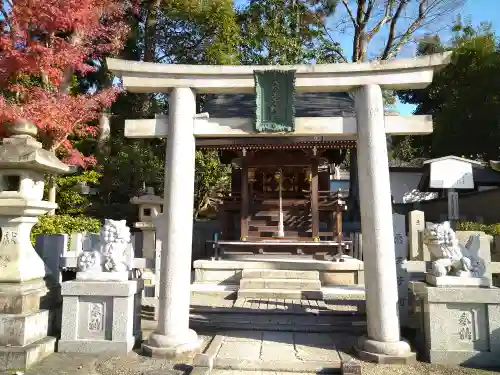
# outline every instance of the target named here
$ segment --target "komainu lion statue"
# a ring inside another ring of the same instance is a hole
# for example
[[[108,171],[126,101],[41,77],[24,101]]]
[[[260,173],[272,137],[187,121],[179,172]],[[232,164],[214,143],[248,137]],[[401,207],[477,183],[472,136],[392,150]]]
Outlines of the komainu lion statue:
[[[471,253],[470,249],[479,249],[479,245],[480,235],[472,235],[465,247],[460,244],[449,222],[445,222],[436,224],[432,223],[426,223],[426,228],[424,232],[424,242],[435,259],[432,265],[432,274],[437,277],[446,276],[471,277],[480,277],[484,276],[486,269],[485,262],[476,255]]]
[[[85,272],[127,272],[130,268],[130,259],[132,250],[130,229],[128,227],[125,220],[118,221],[114,220],[106,219],[104,225],[101,229],[100,236],[100,240],[97,246],[93,249],[89,251],[84,251],[80,256],[78,260],[78,270]]]

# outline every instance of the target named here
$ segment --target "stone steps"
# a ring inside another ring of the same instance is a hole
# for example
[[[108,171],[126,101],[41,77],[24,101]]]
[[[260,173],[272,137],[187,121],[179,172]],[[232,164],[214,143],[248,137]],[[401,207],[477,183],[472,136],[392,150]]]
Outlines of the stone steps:
[[[275,289],[298,290],[302,290],[319,291],[321,288],[321,283],[319,280],[301,279],[297,278],[291,279],[279,279],[281,278],[273,279],[268,278],[264,279],[249,279],[243,278],[240,283],[240,290],[259,289]]]
[[[228,305],[225,300],[222,304],[220,300],[207,301],[212,304],[201,305],[195,301],[191,304],[190,312],[195,313],[241,314],[272,315],[300,315],[304,316],[308,315],[313,316],[341,316],[364,315],[365,307],[364,301],[354,300],[333,300],[328,302],[311,300],[274,300],[247,299],[243,300],[231,301]]]
[[[321,290],[302,290],[280,289],[242,289],[240,288],[238,292],[238,298],[265,298],[288,299],[300,299],[323,300],[323,295]]]
[[[238,293],[238,298],[260,298],[267,299],[271,298],[280,299],[322,299],[321,284],[318,271],[284,270],[259,270],[245,269],[242,273],[242,278],[240,281],[240,287]]]
[[[210,313],[192,312],[190,315],[190,327],[196,328],[233,330],[257,330],[278,331],[301,332],[344,332],[355,333],[361,335],[366,332],[366,319],[364,315],[329,315],[319,316],[300,314],[280,314],[258,313]]]
[[[242,278],[247,279],[288,279],[315,280],[319,280],[319,272],[312,270],[308,271],[296,270],[288,270],[266,269],[243,269],[242,274]]]
[[[270,232],[276,231],[278,227],[278,225],[268,224],[267,223],[263,224],[257,224],[254,222],[250,222],[249,229],[249,231]],[[304,232],[310,231],[311,229],[310,223],[309,225],[284,225],[285,230]]]
[[[276,236],[278,229],[277,227],[266,230],[250,230],[248,231],[248,235],[249,237],[260,238],[273,238]],[[299,238],[305,238],[310,237],[308,233],[304,231],[290,230],[285,230],[284,233],[285,238],[289,239],[290,237]]]

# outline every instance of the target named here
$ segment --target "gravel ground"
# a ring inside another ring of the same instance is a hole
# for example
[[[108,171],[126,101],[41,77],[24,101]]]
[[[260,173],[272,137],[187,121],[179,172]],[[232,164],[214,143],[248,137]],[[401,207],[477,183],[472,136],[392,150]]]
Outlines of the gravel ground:
[[[175,361],[171,361],[163,359],[155,359],[138,355],[136,351],[124,356],[111,356],[107,354],[98,355],[92,354],[58,353],[54,353],[41,362],[25,372],[24,375],[180,375],[189,374],[194,354],[189,357]],[[206,335],[198,334],[199,338],[203,340],[201,350],[203,350],[212,338],[212,335]],[[9,374],[14,374],[15,370],[5,373],[0,373],[0,375]]]
[[[93,355],[83,354],[55,353],[30,370],[26,371],[23,375],[186,375],[190,373],[192,357],[186,359],[182,361],[172,361],[148,358],[133,352],[126,356]],[[414,375],[418,374],[429,375],[489,375],[498,374],[500,371],[490,371],[457,367],[452,367],[419,363],[415,365],[378,365],[367,363],[362,363],[362,375]],[[235,371],[213,370],[210,375],[299,375],[294,373],[271,372]],[[303,373],[300,375],[313,375]],[[203,337],[208,340],[208,336]],[[13,374],[13,372],[4,374]]]
[[[499,374],[499,371],[490,371],[475,369],[460,367],[456,367],[436,365],[432,365],[425,363],[418,363],[414,365],[378,365],[367,363],[362,363],[362,375],[414,375],[418,374],[431,375],[488,375]]]
[[[489,375],[498,374],[498,372],[461,368],[459,367],[451,367],[432,365],[421,363],[414,365],[377,365],[364,363],[362,367],[362,375],[429,375]],[[316,375],[312,373],[294,373],[259,371],[247,371],[215,370],[210,373],[210,375]]]

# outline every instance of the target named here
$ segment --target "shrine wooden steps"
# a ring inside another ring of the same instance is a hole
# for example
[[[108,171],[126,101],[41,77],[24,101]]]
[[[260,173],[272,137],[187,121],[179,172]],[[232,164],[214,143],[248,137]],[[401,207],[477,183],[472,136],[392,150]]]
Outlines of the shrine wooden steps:
[[[266,239],[275,237],[278,231],[280,213],[278,200],[266,200],[265,203],[255,203],[255,208],[249,219],[249,224],[248,236],[254,239],[264,238]],[[307,238],[312,236],[308,232],[311,228],[311,217],[310,213],[303,200],[286,200],[286,206],[283,211],[284,229],[284,236],[288,239],[292,238],[301,239]]]
[[[362,335],[366,330],[366,316],[358,310],[356,306],[338,303],[338,301],[326,301],[311,299],[248,298],[239,298],[235,300],[218,303],[214,300],[212,305],[200,305],[192,304],[190,314],[190,326],[196,329],[225,329],[303,332],[348,332]]]

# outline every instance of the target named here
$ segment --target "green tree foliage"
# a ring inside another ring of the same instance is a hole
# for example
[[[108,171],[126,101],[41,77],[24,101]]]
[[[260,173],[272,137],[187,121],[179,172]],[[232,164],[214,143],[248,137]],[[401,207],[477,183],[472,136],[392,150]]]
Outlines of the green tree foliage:
[[[82,187],[85,186],[97,185],[102,175],[93,170],[86,170],[81,173],[67,176],[60,176],[55,178],[55,183],[58,189],[57,202],[58,206],[57,213],[59,215],[81,215],[85,214],[92,204],[92,197],[82,191]],[[46,182],[45,187],[45,195],[48,195],[48,185]]]
[[[31,240],[34,245],[38,235],[51,234],[68,234],[88,232],[91,233],[98,233],[101,225],[100,220],[83,216],[61,215],[50,216],[46,215],[39,218],[38,223],[33,228],[31,232]]]
[[[164,159],[164,147],[161,142],[147,144],[145,141],[130,141],[124,142],[122,137],[114,137],[109,140],[107,146],[112,151],[106,156],[106,160],[101,159],[101,172],[103,176],[100,182],[98,198],[92,211],[94,216],[116,219],[126,219],[130,222],[135,221],[137,213],[137,208],[129,204],[131,198],[144,192],[144,186],[153,187],[156,193],[161,195],[163,191]]]
[[[475,222],[457,222],[457,230],[464,231],[480,231],[484,232],[489,235],[496,237],[496,236],[500,236],[500,223],[486,224],[479,223]]]
[[[170,63],[197,64],[201,63],[210,64],[232,64],[237,62],[236,53],[239,40],[239,31],[232,0],[193,1],[177,0],[169,0],[164,3],[158,16],[158,26],[156,32],[157,50],[156,61]]]
[[[194,64],[198,63],[213,64],[237,63],[237,52],[236,47],[239,42],[239,30],[231,0],[200,1],[196,0],[142,0],[139,13],[128,13],[128,20],[131,32],[123,50],[118,57],[131,60],[153,62]],[[128,218],[132,222],[135,218],[137,209],[129,204],[130,198],[142,193],[144,185],[154,187],[157,194],[163,194],[164,176],[165,140],[155,139],[133,140],[124,137],[124,123],[126,119],[136,119],[151,118],[156,114],[168,114],[168,96],[161,94],[139,94],[124,92],[111,107],[109,137],[101,145],[96,140],[80,145],[94,151],[98,160],[97,169],[102,175],[99,186],[99,194],[92,210],[93,214],[99,217]],[[112,76],[108,71],[103,61],[96,60],[91,62],[98,68],[93,74],[78,78],[79,89],[85,91],[108,86]],[[202,110],[203,98],[201,98],[198,110]],[[204,172],[198,172],[197,176],[205,176]]]
[[[424,90],[414,90],[400,93],[401,102],[418,105],[415,114],[429,114],[433,116],[434,130],[431,135],[423,137],[407,137],[400,139],[396,149],[399,157],[407,159],[420,156],[433,157],[448,155],[466,156],[471,158],[496,159],[500,157],[500,74],[500,51],[497,39],[488,24],[482,24],[479,28],[475,29],[469,25],[463,26],[459,23],[454,27],[455,35],[448,49],[453,51],[451,64],[436,74],[432,84]],[[427,53],[445,48],[438,43],[420,45],[422,53]]]
[[[238,21],[241,26],[241,42],[239,46],[240,58],[243,64],[255,64],[259,65],[272,64],[326,63],[337,62],[343,59],[339,44],[330,40],[325,26],[326,18],[334,12],[337,1],[292,0],[250,0],[247,6],[238,11]]]
[[[196,218],[203,212],[211,209],[215,209],[223,194],[228,192],[230,188],[230,167],[225,165],[221,164],[218,153],[215,151],[202,152],[204,151],[196,151],[196,179],[194,217]]]

